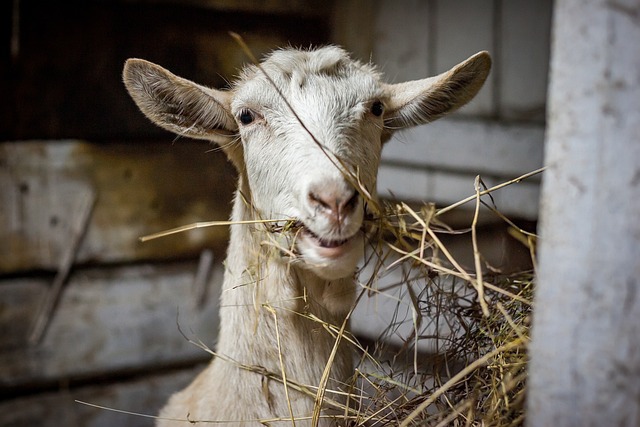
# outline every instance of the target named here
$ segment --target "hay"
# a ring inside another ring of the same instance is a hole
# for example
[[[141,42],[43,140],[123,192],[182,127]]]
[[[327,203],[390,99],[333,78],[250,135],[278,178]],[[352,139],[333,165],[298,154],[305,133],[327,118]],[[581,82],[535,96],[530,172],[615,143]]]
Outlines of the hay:
[[[481,205],[479,179],[476,179],[476,196],[465,201],[477,201],[473,219],[469,227],[461,231],[453,230],[438,220],[442,212],[451,208],[437,209],[429,204],[416,211],[404,203],[384,205],[384,215],[377,221],[378,233],[372,240],[374,256],[367,258],[373,273],[363,286],[372,295],[390,294],[389,298],[409,301],[411,316],[407,315],[407,304],[399,302],[386,330],[371,344],[364,360],[375,359],[375,364],[364,364],[358,370],[359,421],[368,425],[433,426],[516,426],[524,424],[527,369],[527,349],[534,283],[532,270],[507,275],[493,272],[485,266],[477,245],[476,235],[478,212]],[[454,258],[438,236],[447,233],[468,233],[474,252],[474,272],[467,271]],[[385,289],[376,288],[377,279],[393,269],[400,270],[401,280]],[[512,226],[510,232],[533,250],[534,236]],[[388,343],[400,335],[404,343],[400,348],[390,348]]]

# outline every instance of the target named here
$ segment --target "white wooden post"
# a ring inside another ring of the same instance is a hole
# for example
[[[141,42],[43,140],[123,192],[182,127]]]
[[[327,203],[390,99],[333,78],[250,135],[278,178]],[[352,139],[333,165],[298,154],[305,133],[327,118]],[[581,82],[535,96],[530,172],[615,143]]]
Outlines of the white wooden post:
[[[557,0],[555,4],[546,153],[547,171],[544,178],[541,205],[539,280],[534,314],[529,386],[528,427],[557,426],[640,426],[640,0]]]

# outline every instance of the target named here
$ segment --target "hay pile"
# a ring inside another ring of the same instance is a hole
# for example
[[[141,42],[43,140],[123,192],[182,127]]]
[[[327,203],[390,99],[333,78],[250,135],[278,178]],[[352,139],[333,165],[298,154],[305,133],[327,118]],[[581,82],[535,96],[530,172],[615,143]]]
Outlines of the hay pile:
[[[478,249],[476,231],[480,206],[484,204],[509,224],[509,232],[528,247],[535,266],[535,236],[518,228],[480,197],[498,188],[519,181],[522,177],[488,190],[480,191],[480,180],[476,179],[476,196],[441,210],[427,204],[417,211],[405,204],[386,204],[377,222],[378,234],[371,242],[376,242],[367,261],[373,273],[362,285],[363,293],[397,299],[398,303],[388,328],[365,349],[351,398],[357,405],[356,425],[445,426],[518,426],[524,424],[527,369],[527,350],[534,283],[532,270],[511,274],[501,274],[487,265]],[[474,265],[471,269],[461,266],[442,242],[444,234],[468,234],[474,250]],[[472,222],[467,228],[454,230],[443,224],[439,219],[443,213],[475,199],[476,207]],[[394,269],[399,270],[401,279],[385,287],[378,286],[378,278]],[[387,343],[399,340],[403,344],[394,346]]]

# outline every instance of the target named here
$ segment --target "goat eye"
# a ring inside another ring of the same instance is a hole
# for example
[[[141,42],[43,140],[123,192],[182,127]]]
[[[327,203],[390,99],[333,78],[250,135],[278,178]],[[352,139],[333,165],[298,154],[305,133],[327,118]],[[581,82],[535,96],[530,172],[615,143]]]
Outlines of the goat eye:
[[[370,110],[373,115],[377,117],[383,116],[382,115],[384,111],[384,106],[381,101],[375,101],[371,106]]]
[[[247,125],[252,123],[255,119],[255,115],[254,114],[251,110],[247,109],[243,109],[240,114],[239,116],[239,120],[243,125]]]

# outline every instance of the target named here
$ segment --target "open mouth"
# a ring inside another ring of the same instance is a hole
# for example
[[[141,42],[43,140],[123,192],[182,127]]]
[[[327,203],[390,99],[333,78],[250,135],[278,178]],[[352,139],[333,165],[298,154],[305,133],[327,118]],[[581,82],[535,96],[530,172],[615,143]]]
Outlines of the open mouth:
[[[311,242],[313,245],[323,249],[332,250],[339,250],[353,239],[355,235],[348,238],[340,239],[330,239],[323,237],[319,236],[308,228],[301,222],[299,221],[293,226],[299,230],[299,236],[304,239]]]
[[[348,242],[351,239],[331,240],[321,238],[314,233],[310,230],[306,228],[303,228],[303,233],[305,234],[315,241],[320,247],[327,248],[336,248],[341,246]]]
[[[363,254],[364,245],[362,240],[364,236],[362,230],[358,230],[348,237],[337,236],[337,238],[320,236],[309,229],[301,220],[291,223],[287,230],[295,245],[291,249],[299,260],[303,261],[305,265],[321,277],[330,280],[352,276],[355,272],[357,263]]]

